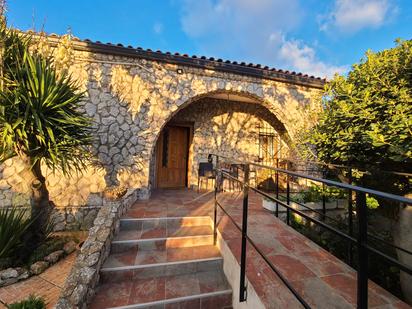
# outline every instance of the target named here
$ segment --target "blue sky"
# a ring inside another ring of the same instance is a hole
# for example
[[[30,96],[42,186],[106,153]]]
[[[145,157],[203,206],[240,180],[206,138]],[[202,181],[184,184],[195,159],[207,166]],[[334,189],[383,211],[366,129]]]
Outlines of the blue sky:
[[[8,0],[8,24],[23,30],[44,28],[45,32],[63,34],[70,28],[73,34],[82,39],[87,38],[104,42],[120,43],[158,50],[209,56],[232,60],[258,63],[282,69],[293,70],[318,76],[332,76],[334,72],[344,73],[349,69],[351,64],[358,61],[369,48],[375,51],[393,47],[395,38],[412,39],[412,0],[154,0],[71,0],[67,1],[47,0]]]

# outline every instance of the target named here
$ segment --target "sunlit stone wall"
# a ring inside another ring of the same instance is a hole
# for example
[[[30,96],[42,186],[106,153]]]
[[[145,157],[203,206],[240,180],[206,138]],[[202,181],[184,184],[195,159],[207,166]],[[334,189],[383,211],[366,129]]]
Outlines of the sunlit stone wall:
[[[308,120],[308,110],[316,109],[314,98],[319,94],[319,89],[289,84],[263,79],[196,68],[157,62],[136,58],[93,53],[74,50],[74,62],[70,69],[72,74],[86,94],[83,104],[84,112],[94,120],[95,138],[93,150],[99,162],[80,175],[75,175],[71,178],[63,177],[60,173],[54,174],[45,167],[43,171],[46,176],[51,198],[58,208],[66,208],[100,204],[101,193],[107,186],[120,185],[130,188],[140,189],[140,197],[147,197],[150,190],[149,182],[150,162],[158,135],[165,124],[179,111],[191,104],[196,105],[199,99],[214,93],[227,93],[240,94],[255,100],[285,126],[288,139],[293,141],[298,134],[302,124]],[[18,172],[23,168],[15,158],[0,165],[0,206],[27,205],[27,189]],[[178,74],[178,68],[183,70],[183,74]]]
[[[192,156],[192,161],[191,174],[189,178],[189,185],[197,187],[199,162],[206,162],[209,153],[216,153],[229,158],[233,158],[242,161],[258,162],[259,158],[259,135],[260,127],[272,127],[274,131],[279,130],[277,122],[273,122],[267,114],[267,110],[263,107],[257,104],[209,98],[204,98],[178,112],[170,121],[170,123],[188,123],[193,125]],[[286,142],[280,141],[283,147],[279,156],[286,156],[288,153]]]

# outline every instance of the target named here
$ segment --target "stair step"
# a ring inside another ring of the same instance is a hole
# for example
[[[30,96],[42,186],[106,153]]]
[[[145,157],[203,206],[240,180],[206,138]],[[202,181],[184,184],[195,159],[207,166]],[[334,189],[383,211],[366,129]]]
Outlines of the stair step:
[[[123,252],[111,253],[104,264],[101,271],[102,282],[111,282],[125,280],[130,280],[133,278],[145,278],[149,276],[157,276],[167,274],[171,275],[177,274],[192,273],[198,271],[204,271],[222,268],[222,258],[217,247],[210,245],[205,246],[185,247],[176,248],[166,247],[161,249],[149,250],[143,250],[138,246],[133,246]]]
[[[213,271],[213,270],[222,269],[223,265],[223,257],[214,257],[216,258],[211,258],[192,260],[147,264],[110,268],[105,268],[101,269],[100,276],[101,283],[118,282],[132,280],[143,279],[166,276],[189,274],[200,272]]]
[[[178,307],[185,306],[188,308],[229,308],[231,305],[231,297],[232,291],[222,271],[220,270],[215,270],[182,275],[164,276],[118,282],[103,283],[98,287],[96,295],[90,308],[159,308]]]
[[[120,231],[112,242],[112,253],[117,253],[126,251],[138,246],[139,250],[154,250],[152,249],[163,250],[166,248],[186,247],[208,245],[213,244],[213,231],[210,225],[193,226],[171,227],[162,226],[162,222],[158,225],[146,224],[144,222],[141,229],[133,229]]]
[[[165,247],[160,249],[146,250],[141,249],[139,245],[135,245],[124,251],[116,253],[112,252],[104,263],[103,268],[111,268],[140,265],[160,263],[190,260],[213,258],[221,257],[219,250],[216,246],[210,245],[187,247],[180,247],[176,248],[170,247]]]
[[[195,217],[173,217],[151,218],[124,218],[120,220],[120,230],[132,230],[141,229],[144,223],[147,226],[165,226],[166,228],[170,227],[174,228],[178,227],[199,226],[207,226],[207,225],[211,226],[212,222],[211,217],[207,216],[199,216]]]
[[[137,246],[141,250],[153,250],[155,249],[162,250],[167,247],[170,248],[191,247],[196,246],[210,245],[213,244],[213,235],[198,235],[196,236],[173,237],[169,237],[146,239],[116,240],[112,241],[111,252],[114,253],[123,252]]]
[[[210,225],[188,226],[171,226],[167,224],[167,221],[160,220],[158,221],[143,221],[141,226],[137,227],[133,229],[121,230],[115,238],[115,240],[147,239],[157,238],[174,237],[190,236],[205,235],[211,235],[213,231]]]

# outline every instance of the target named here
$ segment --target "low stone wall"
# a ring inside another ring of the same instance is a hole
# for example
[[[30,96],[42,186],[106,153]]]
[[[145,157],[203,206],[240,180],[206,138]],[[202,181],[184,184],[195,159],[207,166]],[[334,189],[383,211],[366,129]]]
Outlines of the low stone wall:
[[[95,288],[99,280],[99,272],[105,260],[109,254],[112,238],[119,228],[120,218],[127,210],[138,198],[138,190],[129,190],[122,199],[114,201],[103,199],[103,204],[98,213],[93,226],[90,230],[88,237],[84,243],[69,275],[67,278],[56,307],[58,309],[62,309],[77,308],[81,309],[86,308],[87,304],[93,297]]]
[[[74,231],[83,230],[81,231],[89,230],[93,225],[93,223],[100,209],[104,204],[97,206],[91,206],[71,207],[61,208],[61,207],[53,209],[52,217],[55,224],[54,231]]]

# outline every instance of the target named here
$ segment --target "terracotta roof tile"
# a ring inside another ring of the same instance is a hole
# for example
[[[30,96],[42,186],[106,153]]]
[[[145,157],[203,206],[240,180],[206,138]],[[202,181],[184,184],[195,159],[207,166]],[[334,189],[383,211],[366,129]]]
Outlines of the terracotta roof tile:
[[[74,41],[80,43],[74,48],[83,49],[79,44],[83,43],[87,44],[87,50],[94,50],[98,52],[144,58],[173,63],[199,67],[214,65],[216,70],[226,71],[237,74],[254,76],[262,78],[267,78],[287,82],[311,86],[318,88],[322,88],[326,80],[322,78],[311,75],[285,70],[273,68],[259,64],[240,62],[227,60],[211,57],[183,54],[176,52],[173,55],[170,51],[162,52],[161,50],[153,51],[150,49],[144,49],[140,47],[126,46],[120,43],[116,44],[110,43],[103,43],[100,41],[93,41],[89,39],[84,39],[74,38]],[[47,36],[54,38],[59,38],[59,35],[52,33]],[[26,31],[32,34],[33,31]]]

